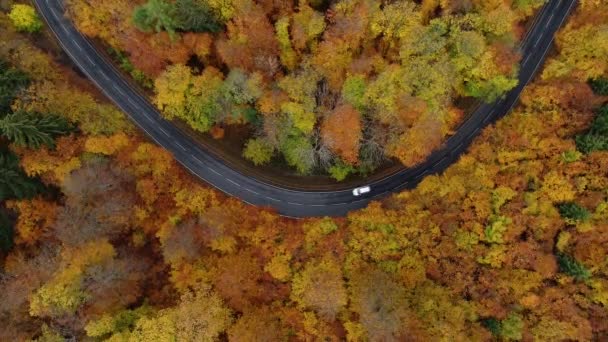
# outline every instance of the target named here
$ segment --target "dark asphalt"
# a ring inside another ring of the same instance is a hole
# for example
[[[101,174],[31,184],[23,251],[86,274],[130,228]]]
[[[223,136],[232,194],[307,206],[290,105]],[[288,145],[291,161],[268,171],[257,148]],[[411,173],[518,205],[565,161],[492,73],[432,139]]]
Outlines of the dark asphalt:
[[[163,119],[155,107],[131,85],[122,76],[105,57],[96,50],[86,37],[79,33],[70,21],[64,17],[64,8],[61,0],[34,0],[39,11],[58,39],[64,50],[89,79],[159,145],[171,152],[180,163],[196,176],[230,196],[237,197],[251,205],[273,207],[282,215],[294,217],[323,216],[341,216],[352,210],[364,207],[369,201],[379,199],[391,193],[415,187],[425,176],[442,172],[463,153],[482,128],[507,114],[517,102],[521,92],[541,66],[552,44],[555,34],[576,4],[577,0],[550,0],[538,14],[526,38],[521,45],[522,59],[518,86],[497,102],[479,106],[463,123],[455,135],[451,137],[423,163],[413,168],[404,169],[370,184],[371,192],[360,197],[352,196],[352,188],[336,185],[326,191],[301,191],[279,187],[249,176],[227,166],[221,159],[205,150],[172,124]]]

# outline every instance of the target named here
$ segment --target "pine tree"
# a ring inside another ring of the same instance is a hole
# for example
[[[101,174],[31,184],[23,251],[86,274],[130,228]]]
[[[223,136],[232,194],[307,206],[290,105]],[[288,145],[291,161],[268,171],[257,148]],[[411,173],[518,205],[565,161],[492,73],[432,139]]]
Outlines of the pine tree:
[[[6,214],[2,211],[0,211],[0,251],[4,252],[8,252],[12,248],[13,244],[13,237],[14,233],[13,228],[9,219]]]
[[[558,264],[561,272],[573,277],[577,280],[580,281],[589,279],[591,276],[591,272],[581,263],[569,255],[560,253],[557,257]]]
[[[215,14],[206,1],[194,0],[177,0],[175,4],[175,17],[178,23],[179,28],[185,31],[202,32],[219,32],[222,28],[222,23],[217,18]]]
[[[17,145],[38,149],[43,144],[49,147],[54,147],[54,138],[68,133],[73,130],[70,125],[64,118],[54,115],[42,115],[35,113],[31,113],[19,111],[14,113],[6,115],[3,119],[0,119],[0,133]]]
[[[0,60],[0,117],[4,114],[9,112],[11,103],[20,90],[28,86],[29,80],[28,75],[19,70],[12,68],[4,61]]]
[[[589,220],[591,216],[588,210],[582,207],[575,203],[571,202],[567,202],[559,205],[558,208],[561,216],[565,219],[574,222],[580,221],[584,222]]]
[[[589,81],[589,83],[594,92],[599,95],[603,96],[607,96],[608,94],[608,78],[604,77],[598,77],[600,78],[593,79]]]
[[[19,166],[18,157],[11,153],[6,151],[0,151],[0,201],[2,201],[13,198],[21,199],[26,198],[31,198],[43,189],[43,185],[38,180],[30,178],[23,172]]]
[[[575,138],[577,147],[578,150],[586,154],[596,151],[603,151],[608,150],[608,105],[606,105],[597,110],[597,115],[590,128],[589,132],[583,135],[580,135]]]

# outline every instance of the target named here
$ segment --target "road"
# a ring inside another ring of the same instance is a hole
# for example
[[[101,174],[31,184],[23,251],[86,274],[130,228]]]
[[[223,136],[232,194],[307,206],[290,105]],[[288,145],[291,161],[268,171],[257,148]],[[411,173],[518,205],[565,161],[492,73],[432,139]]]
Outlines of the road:
[[[123,78],[122,74],[79,32],[65,15],[62,0],[34,0],[38,9],[64,50],[88,78],[110,99],[129,116],[134,123],[159,145],[173,154],[176,159],[194,175],[230,196],[237,197],[249,204],[275,208],[281,215],[293,217],[327,216],[341,216],[352,210],[364,207],[371,201],[380,199],[392,193],[414,187],[427,175],[440,173],[457,160],[483,128],[508,113],[518,101],[521,92],[542,65],[553,42],[554,36],[576,4],[577,0],[551,0],[540,10],[520,47],[522,58],[518,86],[494,103],[481,105],[466,119],[456,133],[452,136],[424,162],[413,168],[404,168],[370,184],[372,191],[359,197],[352,196],[352,188],[336,185],[326,191],[306,191],[278,186],[243,173],[230,167],[219,157],[207,151],[170,122],[165,120],[151,103]]]

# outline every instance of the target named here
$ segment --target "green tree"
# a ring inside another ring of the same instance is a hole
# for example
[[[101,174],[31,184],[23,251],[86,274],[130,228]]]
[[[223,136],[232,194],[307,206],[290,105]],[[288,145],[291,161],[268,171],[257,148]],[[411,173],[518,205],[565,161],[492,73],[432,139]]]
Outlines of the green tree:
[[[0,210],[0,251],[4,252],[8,252],[12,248],[13,244],[13,239],[14,231],[10,221],[6,214]]]
[[[314,151],[311,142],[307,137],[300,135],[287,137],[281,146],[281,151],[285,159],[290,166],[294,167],[302,174],[307,174],[311,172],[315,165]]]
[[[342,88],[342,96],[344,100],[360,111],[364,108],[365,100],[364,102],[364,97],[366,89],[366,82],[364,76],[359,75],[348,77],[345,81]]]
[[[476,82],[467,82],[465,86],[468,95],[477,98],[479,98],[488,103],[494,102],[495,101],[508,91],[517,86],[518,80],[513,78],[509,78],[500,74],[499,76],[493,78],[486,81]]]
[[[608,77],[600,77],[598,78],[589,80],[589,83],[594,92],[599,95],[604,96],[608,96]]]
[[[30,81],[27,74],[17,69],[12,68],[4,61],[0,60],[0,116],[10,111],[10,106],[18,93],[23,89],[29,85]]]
[[[355,170],[352,166],[342,162],[340,162],[333,165],[328,170],[332,178],[333,178],[337,181],[343,181],[347,176],[355,171]]]
[[[495,318],[488,318],[481,321],[482,325],[492,333],[495,337],[501,337],[505,340],[511,341],[512,340],[521,340],[522,338],[523,323],[521,315],[515,313],[511,313],[502,321]]]
[[[575,138],[577,147],[578,150],[587,154],[596,151],[601,151],[608,150],[608,105],[605,105],[597,110],[597,115],[592,124],[589,131],[585,135],[580,135]]]
[[[596,113],[596,117],[593,122],[589,133],[593,135],[603,136],[604,137],[608,137],[608,105],[605,105],[598,109]]]
[[[500,335],[501,327],[501,323],[498,319],[491,317],[492,318],[488,318],[481,320],[482,325],[491,332],[494,336],[498,337]]]
[[[578,204],[572,202],[562,203],[558,207],[561,217],[572,223],[577,222],[584,222],[590,219],[591,215],[587,209],[578,205]]]
[[[206,1],[196,0],[177,0],[175,4],[175,17],[178,27],[184,31],[205,32],[218,32],[223,28],[223,23],[218,18],[216,14]]]
[[[17,156],[10,152],[6,151],[0,151],[0,201],[2,201],[13,198],[20,199],[31,198],[38,193],[43,190],[43,185],[38,180],[30,178],[21,170]]]
[[[42,29],[43,25],[41,21],[38,17],[34,8],[31,6],[23,4],[16,4],[13,5],[9,14],[9,17],[14,25],[18,31],[25,32],[34,33],[39,31]]]
[[[584,135],[580,135],[575,138],[577,149],[583,153],[588,154],[595,151],[600,151],[608,149],[608,138],[600,136],[586,134]]]
[[[515,340],[517,341],[522,339],[523,322],[521,316],[515,313],[510,313],[501,323],[501,329],[500,334],[504,339],[509,340]]]
[[[573,277],[579,281],[583,281],[588,279],[591,277],[591,273],[583,264],[579,262],[575,259],[567,254],[560,253],[557,255],[557,259],[560,271],[568,275]]]
[[[69,123],[62,117],[54,115],[41,115],[37,113],[30,113],[23,111],[19,111],[14,113],[6,115],[3,119],[0,119],[0,130],[5,137],[17,145],[38,149],[43,144],[49,147],[54,147],[54,139],[55,137],[69,133],[72,129]]]
[[[251,161],[256,165],[260,165],[268,163],[271,159],[274,152],[274,148],[265,139],[261,138],[255,138],[248,141],[243,151],[243,157]]]
[[[175,37],[175,32],[179,25],[176,15],[175,5],[164,1],[165,0],[149,0],[147,3],[136,8],[133,14],[133,22],[136,27],[142,31],[148,32],[157,31],[155,32],[167,31],[171,37]]]
[[[236,104],[253,104],[262,94],[261,74],[256,73],[249,76],[239,69],[232,69],[224,81],[223,87],[224,95],[227,101]]]

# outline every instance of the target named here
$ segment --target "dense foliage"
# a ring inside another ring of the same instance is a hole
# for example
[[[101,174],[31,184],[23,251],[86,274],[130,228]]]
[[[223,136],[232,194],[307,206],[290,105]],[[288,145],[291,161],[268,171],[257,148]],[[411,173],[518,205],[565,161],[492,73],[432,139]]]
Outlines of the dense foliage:
[[[576,138],[586,134],[601,135],[603,106],[608,98],[593,91],[588,80],[608,77],[608,54],[591,55],[588,49],[570,49],[569,44],[598,47],[607,42],[599,32],[608,32],[608,8],[602,1],[582,0],[578,9],[558,36],[558,47],[540,78],[527,86],[515,111],[482,132],[464,156],[441,175],[427,176],[416,189],[401,192],[342,218],[289,219],[227,197],[194,179],[166,152],[129,128],[119,111],[97,99],[72,70],[57,64],[13,29],[7,17],[0,12],[0,57],[31,81],[12,96],[8,106],[16,111],[58,114],[81,129],[55,138],[54,148],[44,145],[37,149],[10,143],[9,164],[0,158],[0,171],[8,164],[23,176],[38,177],[47,185],[59,188],[57,196],[40,196],[2,201],[16,221],[0,219],[0,294],[0,341],[110,340],[115,341],[344,341],[495,341],[604,341],[608,333],[608,150],[581,150]],[[195,107],[190,99],[183,102],[202,113],[213,108],[207,97],[247,102],[254,93],[217,91],[212,87],[200,87],[194,95],[210,107]],[[246,89],[250,79],[245,72],[226,77],[216,68],[190,77],[190,81],[222,85],[228,78],[235,89]],[[354,78],[344,91],[353,102],[340,107],[343,117],[361,106],[356,96],[364,87]],[[264,161],[268,147],[262,142],[247,145],[252,155]],[[228,23],[233,11],[225,1],[210,1]],[[299,144],[280,147],[295,158]],[[339,124],[326,122],[327,128],[341,134]],[[91,17],[107,10],[97,7]],[[259,2],[270,7],[277,1]],[[460,5],[481,3],[460,1]],[[323,7],[322,1],[310,5]]]
[[[17,30],[25,32],[34,33],[39,31],[42,29],[43,25],[41,21],[38,17],[35,10],[32,6],[20,4],[13,5],[9,14],[9,17]]]
[[[352,0],[335,1],[209,0],[151,0],[140,4],[117,0],[69,0],[71,14],[81,29],[90,35],[102,38],[115,49],[125,51],[135,67],[154,79],[154,101],[168,119],[179,118],[198,131],[207,132],[218,126],[248,124],[252,135],[244,147],[243,156],[257,165],[282,160],[302,174],[326,172],[341,180],[353,172],[368,174],[388,158],[395,158],[408,166],[419,163],[446,138],[461,121],[464,112],[455,105],[455,99],[466,97],[492,102],[517,84],[519,54],[517,48],[525,21],[544,1],[410,1]]]

